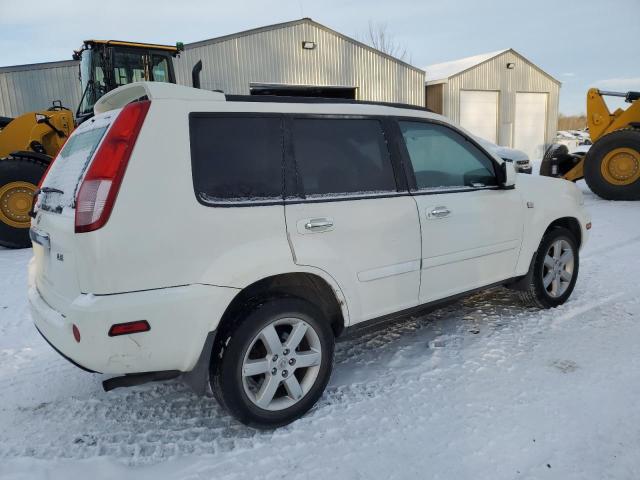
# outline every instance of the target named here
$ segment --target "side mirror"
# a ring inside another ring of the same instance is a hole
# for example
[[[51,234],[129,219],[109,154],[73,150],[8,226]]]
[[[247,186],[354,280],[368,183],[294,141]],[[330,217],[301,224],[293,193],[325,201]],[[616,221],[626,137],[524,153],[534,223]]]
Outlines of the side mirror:
[[[516,171],[513,162],[507,161],[503,161],[503,163],[499,166],[498,171],[498,179],[499,185],[506,189],[511,189],[515,188],[516,178]]]

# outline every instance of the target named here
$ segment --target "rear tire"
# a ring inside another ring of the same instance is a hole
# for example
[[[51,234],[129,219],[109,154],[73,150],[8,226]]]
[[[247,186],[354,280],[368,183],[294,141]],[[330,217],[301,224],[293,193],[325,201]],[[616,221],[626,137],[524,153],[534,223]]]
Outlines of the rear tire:
[[[273,429],[288,424],[305,414],[321,396],[328,382],[332,370],[334,347],[334,336],[329,323],[320,310],[308,302],[297,298],[277,298],[260,303],[244,312],[236,325],[225,333],[224,331],[212,358],[211,375],[211,385],[218,402],[232,415],[241,422],[252,427],[263,429]]]
[[[569,229],[561,227],[556,227],[549,230],[543,237],[536,253],[536,258],[531,267],[533,271],[529,273],[530,282],[526,290],[520,292],[521,300],[527,305],[545,309],[553,308],[565,303],[574,289],[579,270],[579,252],[576,239]]]
[[[584,166],[585,179],[590,189],[600,197],[607,200],[640,200],[640,130],[634,129],[627,129],[613,132],[602,137],[593,144],[587,153]]]
[[[30,218],[27,213],[31,210],[31,197],[47,168],[44,164],[39,161],[25,157],[15,158],[0,159],[0,246],[8,248],[27,248],[32,245],[29,236]]]

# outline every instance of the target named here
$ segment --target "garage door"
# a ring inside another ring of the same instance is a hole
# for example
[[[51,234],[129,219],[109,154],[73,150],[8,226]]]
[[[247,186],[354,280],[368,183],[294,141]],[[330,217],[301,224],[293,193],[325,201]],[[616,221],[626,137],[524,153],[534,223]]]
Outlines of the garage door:
[[[497,144],[498,106],[498,91],[485,91],[463,90],[460,93],[460,125],[474,134],[492,142]]]
[[[514,132],[514,148],[521,150],[527,153],[530,159],[541,159],[544,152],[547,112],[547,93],[521,93],[516,93]]]

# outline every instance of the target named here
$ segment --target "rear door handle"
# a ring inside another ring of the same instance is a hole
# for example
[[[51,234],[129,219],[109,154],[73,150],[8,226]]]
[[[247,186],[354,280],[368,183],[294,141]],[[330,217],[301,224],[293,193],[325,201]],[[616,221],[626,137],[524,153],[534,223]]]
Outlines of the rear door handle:
[[[304,226],[306,230],[311,231],[324,231],[333,227],[334,225],[333,220],[328,218],[315,218],[307,221]]]
[[[452,213],[451,212],[446,206],[437,206],[439,207],[434,207],[427,215],[428,218],[443,218],[448,216]]]

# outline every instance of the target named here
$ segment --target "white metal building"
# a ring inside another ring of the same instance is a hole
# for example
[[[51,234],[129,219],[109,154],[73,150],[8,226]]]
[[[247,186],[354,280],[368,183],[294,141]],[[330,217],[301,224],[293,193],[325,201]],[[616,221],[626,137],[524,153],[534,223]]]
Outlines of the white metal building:
[[[320,88],[326,93],[366,100],[407,103],[424,106],[424,71],[322,25],[308,18],[268,26],[185,45],[185,50],[174,62],[178,84],[192,85],[191,70],[198,61],[202,60],[201,87],[207,89],[217,89],[229,94],[246,94],[262,90],[297,93]],[[14,116],[31,110],[47,108],[55,98],[62,100],[64,105],[76,109],[81,96],[77,61],[57,62],[0,68],[0,116]]]
[[[198,60],[202,60],[203,68],[201,76],[202,88],[222,90],[226,93],[249,94],[251,88],[325,86],[352,90],[355,99],[406,103],[424,106],[424,71],[322,25],[308,18],[264,27],[186,45],[183,53],[176,63],[178,83],[191,85],[191,69]]]
[[[427,73],[426,90],[426,106],[432,110],[448,117],[473,133],[497,144],[523,150],[533,159],[542,157],[545,146],[553,141],[557,128],[560,82],[511,48],[424,67]]]
[[[64,106],[76,108],[81,98],[78,61],[69,60],[7,67],[0,67],[0,116],[13,117],[25,112],[50,108],[53,100],[60,100]]]

